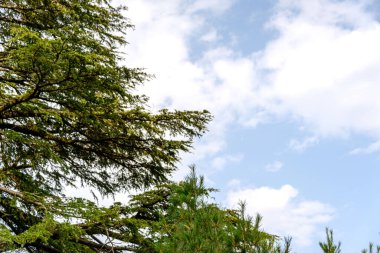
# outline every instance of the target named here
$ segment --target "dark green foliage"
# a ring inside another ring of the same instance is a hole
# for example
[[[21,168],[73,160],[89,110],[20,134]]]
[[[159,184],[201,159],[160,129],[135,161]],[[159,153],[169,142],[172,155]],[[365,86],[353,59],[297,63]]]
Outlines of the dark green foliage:
[[[134,88],[150,78],[142,69],[134,69],[120,65],[121,54],[116,50],[127,43],[124,37],[132,26],[121,14],[125,7],[112,7],[109,0],[0,0],[0,252],[65,252],[76,253],[112,252],[169,253],[173,252],[264,253],[290,253],[290,238],[285,238],[281,247],[279,237],[264,232],[260,227],[261,216],[253,218],[246,215],[244,202],[238,210],[223,209],[210,201],[209,194],[215,190],[204,187],[203,178],[196,176],[194,169],[184,181],[177,184],[168,181],[167,177],[175,168],[180,152],[189,150],[193,139],[203,133],[210,116],[207,111],[174,111],[162,110],[156,113],[149,112],[146,96],[134,94]],[[133,197],[128,203],[115,203],[110,207],[102,207],[93,202],[79,198],[66,198],[63,194],[63,188],[68,185],[76,187],[77,183],[109,196],[130,189],[152,189]],[[334,244],[332,231],[326,230],[327,243],[319,243],[324,253],[340,253],[340,243]],[[368,250],[362,252],[374,253],[374,247],[371,243]]]
[[[120,10],[110,6],[107,1],[62,0],[34,1],[1,1],[0,51],[0,118],[2,167],[4,172],[2,178],[3,184],[15,186],[17,180],[9,178],[14,177],[20,179],[17,188],[33,189],[37,186],[42,191],[60,190],[61,185],[70,184],[77,178],[106,194],[112,194],[115,190],[145,186],[164,181],[168,173],[172,171],[180,150],[188,150],[191,139],[204,131],[205,124],[209,119],[209,115],[201,112],[171,112],[164,110],[157,114],[153,114],[146,110],[146,97],[132,95],[133,87],[147,79],[147,75],[140,70],[118,65],[119,55],[116,50],[119,44],[125,44],[124,37],[113,35],[117,32],[123,35],[130,26],[120,14]],[[166,138],[168,134],[186,137],[181,141]]]
[[[245,207],[243,202],[238,210],[223,209],[210,202],[209,195],[213,190],[204,187],[203,178],[197,177],[194,171],[182,182],[162,184],[150,190],[132,197],[128,204],[115,203],[109,208],[99,207],[94,203],[80,198],[72,199],[61,198],[47,203],[39,203],[45,215],[39,221],[32,225],[25,231],[17,235],[4,228],[0,229],[1,247],[8,250],[20,248],[27,248],[31,253],[38,249],[41,252],[121,252],[125,250],[142,253],[199,252],[210,252],[231,253],[235,252],[256,253],[290,253],[290,239],[285,239],[285,246],[281,247],[279,238],[263,231],[260,227],[261,218],[258,214],[255,220],[245,215]]]
[[[30,252],[109,252],[111,248],[103,243],[106,238],[139,243],[141,239],[137,232],[131,235],[128,229],[136,229],[135,221],[125,220],[119,205],[108,209],[100,208],[93,203],[78,199],[66,199],[62,194],[62,188],[67,185],[74,185],[78,182],[97,190],[104,195],[112,195],[116,192],[134,188],[142,188],[165,182],[179,158],[179,152],[189,150],[193,138],[202,135],[211,116],[206,112],[163,110],[153,115],[147,108],[147,97],[132,94],[135,88],[150,77],[140,69],[132,69],[119,64],[121,58],[116,48],[126,43],[123,37],[131,26],[121,13],[124,8],[113,8],[107,0],[0,0],[0,208],[0,250],[22,248]],[[95,233],[101,237],[100,241],[94,238]]]

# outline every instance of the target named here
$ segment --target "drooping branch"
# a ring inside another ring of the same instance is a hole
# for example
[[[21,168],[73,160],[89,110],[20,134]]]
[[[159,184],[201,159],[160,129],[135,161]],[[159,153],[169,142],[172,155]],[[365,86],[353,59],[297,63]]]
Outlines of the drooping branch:
[[[35,206],[44,207],[44,205],[40,202],[33,200],[29,197],[25,196],[26,195],[22,193],[17,191],[12,190],[2,186],[0,186],[0,192],[4,192],[21,199],[23,202],[27,202],[27,203],[35,205]]]
[[[65,185],[74,185],[78,182],[105,195],[112,195],[122,190],[149,187],[168,181],[169,173],[175,169],[180,152],[189,150],[193,139],[203,134],[211,117],[207,111],[173,111],[163,110],[154,113],[150,110],[145,97],[135,94],[135,88],[151,77],[142,70],[121,66],[121,59],[116,46],[126,44],[124,36],[127,28],[132,27],[122,13],[123,8],[112,7],[110,0],[36,0],[30,1],[8,0],[0,2],[0,174],[0,217],[9,233],[14,237],[17,250],[54,253],[67,251],[65,243],[73,248],[85,249],[91,252],[112,252],[133,251],[145,247],[147,252],[152,252],[151,240],[142,232],[160,218],[155,207],[161,204],[160,200],[152,200],[133,210],[127,207],[103,208],[80,199],[66,199],[62,190]],[[120,245],[110,245],[116,241],[121,241]],[[101,236],[107,237],[110,241],[103,241]],[[17,239],[23,241],[17,245]]]

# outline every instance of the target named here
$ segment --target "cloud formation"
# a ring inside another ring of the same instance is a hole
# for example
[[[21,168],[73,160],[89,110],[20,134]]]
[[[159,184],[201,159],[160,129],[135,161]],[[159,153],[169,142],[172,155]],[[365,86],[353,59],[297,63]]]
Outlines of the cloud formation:
[[[214,161],[226,145],[225,134],[228,125],[234,122],[248,122],[251,101],[255,98],[254,87],[255,79],[254,74],[255,64],[251,56],[241,57],[228,47],[218,46],[218,30],[207,22],[207,17],[211,15],[220,15],[234,4],[235,0],[211,1],[191,1],[169,0],[164,1],[140,0],[132,0],[128,2],[129,10],[126,14],[137,29],[129,34],[127,39],[130,43],[126,49],[125,63],[129,66],[144,67],[148,73],[153,73],[157,77],[139,88],[139,92],[149,95],[152,108],[199,109],[207,109],[214,115],[214,119],[209,128],[209,133],[196,144],[193,155],[187,153],[182,161],[185,166],[207,157]],[[199,50],[197,57],[193,55],[194,50],[190,45],[191,40],[198,40],[199,44],[215,43],[216,47],[210,50]],[[214,162],[214,165],[221,167],[221,163]],[[227,156],[226,160],[230,160]]]
[[[291,139],[289,143],[289,147],[290,149],[295,151],[302,152],[308,148],[318,143],[319,139],[315,136],[310,136],[312,137],[307,137],[301,140],[295,139]]]
[[[372,143],[368,146],[363,148],[363,147],[353,149],[353,150],[348,153],[352,155],[365,154],[371,154],[380,151],[380,141],[375,141],[377,142]]]
[[[220,32],[207,21],[207,15],[223,15],[235,1],[128,0],[128,15],[137,30],[129,34],[125,61],[128,66],[145,67],[148,72],[157,77],[139,90],[150,97],[152,108],[167,107],[181,109],[209,109],[215,117],[208,134],[196,145],[193,155],[184,155],[184,165],[207,159],[213,162],[215,168],[221,168],[232,159],[220,156],[226,145],[226,130],[232,124],[240,124],[253,127],[274,118],[291,119],[302,125],[312,137],[301,140],[291,140],[289,146],[293,150],[302,151],[318,142],[320,138],[331,136],[349,136],[352,132],[380,137],[380,101],[377,96],[380,92],[380,50],[380,25],[368,9],[372,1],[292,0],[279,0],[274,14],[266,26],[278,35],[260,51],[244,55],[218,43]],[[298,190],[288,184],[278,189],[266,187],[230,192],[229,203],[233,204],[235,198],[247,197],[249,212],[260,211],[264,216],[264,223],[276,232],[293,234],[300,244],[308,244],[317,226],[330,220],[333,212],[331,207],[317,201],[297,201]],[[215,47],[211,50],[197,50],[189,45],[192,40],[201,45],[212,42]],[[353,150],[352,154],[367,153],[377,149],[378,143],[365,149]],[[237,180],[230,184],[237,186]],[[251,202],[252,197],[256,199],[255,203]]]
[[[320,226],[327,223],[333,218],[334,210],[331,206],[317,201],[303,201],[298,199],[298,190],[290,185],[284,185],[278,189],[267,187],[251,188],[240,190],[234,190],[229,192],[227,198],[227,205],[235,209],[240,200],[246,202],[246,207],[249,215],[254,216],[258,213],[263,216],[263,226],[268,232],[283,236],[291,235],[294,241],[297,246],[308,246],[313,241],[316,231],[320,230]]]
[[[188,1],[174,0],[169,1],[133,0],[128,2],[129,9],[128,16],[137,29],[126,38],[132,43],[127,47],[126,63],[130,66],[144,67],[157,77],[139,90],[150,97],[153,108],[167,107],[182,109],[209,109],[216,118],[210,127],[210,133],[204,140],[197,152],[197,159],[201,159],[208,155],[215,155],[225,147],[225,133],[228,125],[237,123],[253,127],[274,117],[296,119],[313,137],[303,140],[291,140],[290,148],[301,151],[317,143],[317,138],[328,136],[347,136],[353,133],[360,133],[379,137],[380,133],[380,101],[377,96],[380,92],[380,76],[378,72],[380,65],[380,24],[369,10],[371,1],[349,1],[313,0],[307,1],[279,0],[273,16],[267,23],[267,28],[277,33],[277,37],[267,43],[265,48],[250,55],[242,55],[225,46],[218,46],[219,31],[207,21],[208,15],[223,15],[236,1],[231,0],[215,1]],[[199,44],[214,42],[216,47],[211,50],[193,49],[190,42],[198,39]]]
[[[278,38],[268,43],[259,60],[262,69],[271,73],[266,76],[267,83],[265,87],[260,90],[261,94],[266,97],[266,108],[280,115],[289,115],[301,120],[311,132],[321,136],[345,136],[353,132],[358,133],[371,134],[376,136],[380,135],[380,120],[377,116],[380,111],[380,101],[377,97],[380,91],[380,76],[378,72],[380,65],[380,52],[378,48],[380,41],[380,25],[368,10],[370,1],[341,1],[319,0],[302,1],[280,0],[275,14],[268,26],[278,32]]]

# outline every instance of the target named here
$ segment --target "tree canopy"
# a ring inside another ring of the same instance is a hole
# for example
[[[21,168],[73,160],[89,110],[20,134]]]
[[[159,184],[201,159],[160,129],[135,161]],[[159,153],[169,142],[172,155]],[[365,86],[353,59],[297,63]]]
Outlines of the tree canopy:
[[[41,250],[48,252],[75,252],[59,249],[59,241],[64,233],[72,241],[84,245],[89,249],[101,249],[103,244],[81,236],[94,228],[88,224],[95,224],[96,212],[89,214],[92,204],[81,199],[69,200],[63,197],[64,186],[77,184],[97,190],[103,195],[112,195],[117,192],[132,189],[139,189],[166,182],[169,174],[174,170],[181,151],[188,151],[194,137],[200,136],[206,129],[210,116],[206,111],[176,111],[162,110],[156,113],[150,112],[146,96],[134,94],[135,87],[150,78],[142,69],[129,68],[120,64],[121,56],[117,49],[126,43],[125,34],[132,26],[122,14],[124,7],[113,7],[108,0],[0,0],[0,210],[0,249],[23,247],[30,252]],[[57,222],[57,218],[68,221],[75,218],[78,224],[74,227]],[[19,239],[8,239],[19,234]],[[86,252],[79,247],[77,252]],[[98,229],[100,234],[106,230]]]
[[[196,175],[193,167],[190,173],[182,182],[160,185],[153,189],[133,197],[128,205],[135,214],[134,218],[147,220],[151,222],[144,232],[146,239],[152,247],[147,252],[173,253],[177,252],[222,253],[290,253],[290,238],[281,239],[262,230],[261,225],[261,216],[257,215],[255,219],[245,214],[245,205],[243,201],[236,210],[221,208],[210,199],[210,195],[215,189],[205,187],[203,177]]]
[[[106,194],[125,188],[148,186],[154,183],[165,181],[166,176],[173,170],[179,151],[187,151],[193,137],[198,136],[205,130],[205,125],[211,116],[205,112],[171,112],[164,110],[154,115],[147,110],[146,97],[134,95],[132,90],[148,78],[142,70],[119,65],[120,56],[117,47],[126,43],[123,36],[131,26],[121,14],[122,8],[114,8],[107,1],[65,0],[19,1],[2,1],[1,7],[0,44],[0,111],[2,183],[25,191],[38,189],[42,192],[60,191],[62,184],[71,184],[76,178]],[[182,139],[167,138],[179,135]]]
[[[255,219],[246,215],[244,202],[237,210],[223,209],[210,201],[209,196],[213,189],[205,188],[202,177],[197,176],[194,170],[180,183],[169,182],[168,177],[175,168],[182,151],[189,152],[194,138],[203,134],[211,117],[207,111],[171,111],[164,109],[154,113],[149,109],[147,96],[136,94],[135,89],[151,77],[142,69],[130,68],[121,64],[122,56],[118,49],[127,43],[125,37],[132,26],[122,13],[127,7],[113,7],[109,0],[0,0],[0,252],[43,252],[47,253],[70,252],[111,252],[170,253],[174,252],[291,253],[290,238],[281,239],[260,229],[261,218],[258,214]],[[103,196],[112,196],[118,192],[133,189],[146,190],[123,203],[115,203],[108,208],[83,198],[69,198],[64,195],[65,186],[79,186],[98,191]],[[323,252],[340,252],[340,244],[335,245],[331,231],[327,230],[327,243],[319,243]],[[373,252],[375,247],[371,244],[364,252]]]

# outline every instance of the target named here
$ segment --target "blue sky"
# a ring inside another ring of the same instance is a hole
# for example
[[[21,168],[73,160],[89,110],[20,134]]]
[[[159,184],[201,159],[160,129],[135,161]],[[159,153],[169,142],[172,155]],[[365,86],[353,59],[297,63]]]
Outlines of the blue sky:
[[[342,241],[343,252],[360,252],[370,241],[380,243],[380,203],[379,197],[380,161],[380,2],[367,0],[212,0],[127,0],[129,10],[126,14],[135,26],[135,30],[129,32],[127,39],[130,43],[125,49],[125,65],[143,67],[157,77],[140,88],[139,92],[149,95],[152,110],[164,107],[180,109],[208,109],[215,117],[206,135],[195,143],[192,154],[184,154],[182,162],[173,177],[180,180],[188,171],[187,166],[195,163],[199,173],[205,175],[208,185],[221,189],[216,195],[216,201],[227,207],[234,207],[239,199],[246,200],[248,211],[252,216],[258,211],[264,216],[263,228],[272,233],[293,236],[295,252],[319,252],[318,241],[324,238],[324,227],[334,228],[336,239]]]

